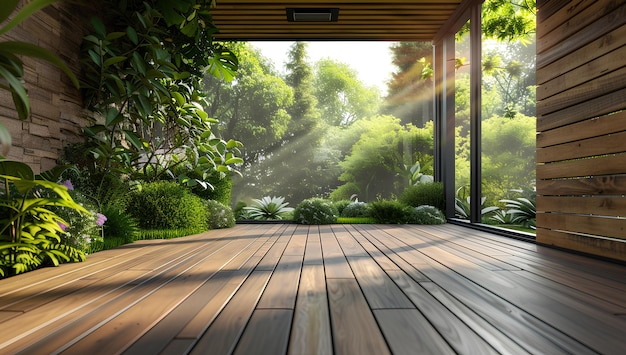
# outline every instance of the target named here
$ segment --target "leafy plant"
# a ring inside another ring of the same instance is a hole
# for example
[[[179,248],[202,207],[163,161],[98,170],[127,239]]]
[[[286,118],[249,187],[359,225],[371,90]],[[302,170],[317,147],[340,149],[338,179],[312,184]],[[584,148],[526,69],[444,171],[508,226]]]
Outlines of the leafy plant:
[[[371,213],[371,209],[367,203],[363,202],[356,201],[351,203],[342,210],[341,215],[343,217],[369,217]]]
[[[140,231],[137,221],[128,213],[114,206],[103,206],[102,212],[108,219],[104,225],[104,242],[115,239],[122,239],[122,244],[132,243],[138,239]],[[112,245],[117,243],[111,242]]]
[[[344,209],[353,202],[353,201],[345,199],[344,200],[332,201],[332,203],[337,210],[338,211],[338,215],[341,216],[343,212]]]
[[[403,191],[399,198],[401,202],[409,206],[417,207],[423,205],[428,205],[433,206],[441,210],[445,210],[445,200],[443,183],[439,182],[433,182],[429,183],[422,183],[409,187]]]
[[[422,205],[414,208],[410,211],[410,215],[408,219],[409,223],[430,225],[431,224],[441,224],[446,223],[446,218],[442,211],[433,206],[426,205]]]
[[[42,59],[58,67],[68,75],[78,89],[79,84],[75,76],[62,60],[46,49],[30,43],[18,41],[2,41],[0,45],[0,89],[10,91],[19,119],[24,120],[30,116],[30,105],[28,96],[23,80],[24,73],[22,60],[17,56],[24,56]],[[7,21],[0,29],[0,35],[5,34],[36,12],[58,0],[33,0],[28,2],[9,20],[10,15],[15,12],[21,0],[4,0],[0,9],[0,23]],[[8,131],[0,121],[0,156],[6,156],[11,144],[11,137]]]
[[[90,152],[104,172],[114,171],[132,175],[139,179],[153,181],[172,174],[175,167],[185,165],[197,174],[198,178],[182,174],[173,177],[183,184],[208,188],[205,178],[215,172],[223,176],[235,172],[233,166],[244,161],[237,156],[242,143],[234,140],[225,141],[214,135],[210,126],[218,122],[202,109],[207,106],[201,84],[204,70],[230,80],[237,68],[237,58],[228,50],[212,42],[212,35],[215,31],[208,10],[210,2],[205,0],[147,1],[131,0],[122,2],[106,0],[110,13],[105,13],[105,20],[92,18],[93,32],[85,37],[83,43],[85,78],[83,84],[87,106],[103,116],[102,122],[86,128],[85,132],[91,143]]]
[[[260,199],[253,199],[251,205],[243,208],[247,211],[248,217],[255,220],[280,220],[284,218],[285,214],[292,212],[295,208],[287,207],[289,203],[284,202],[284,197],[271,197],[267,196]]]
[[[336,209],[331,202],[320,198],[310,198],[302,201],[294,210],[294,219],[297,223],[310,225],[323,224],[331,224],[336,222],[338,213]]]
[[[211,200],[206,200],[205,204],[208,210],[208,225],[209,229],[213,229],[230,228],[235,225],[235,218],[233,212],[231,208],[217,201]]]
[[[0,276],[23,273],[34,269],[46,264],[55,265],[65,262],[85,261],[85,253],[73,247],[63,244],[60,235],[64,233],[62,226],[69,223],[52,211],[52,208],[61,207],[71,209],[84,214],[90,213],[85,208],[75,202],[68,192],[67,187],[47,180],[36,179],[30,167],[23,163],[5,160],[0,162],[0,176],[4,185],[4,190],[0,195]],[[54,197],[41,197],[41,190],[48,190]]]
[[[381,200],[370,203],[371,215],[378,223],[387,224],[403,224],[407,222],[412,209],[409,207],[396,200]]]
[[[103,241],[103,225],[106,220],[106,215],[99,212],[97,205],[79,192],[68,186],[69,179],[65,184],[74,201],[86,209],[89,213],[80,213],[73,209],[61,207],[55,207],[50,209],[68,223],[61,225],[64,233],[60,234],[62,244],[70,245],[85,252],[89,252],[91,243]]]
[[[462,187],[457,190],[455,200],[455,215],[460,218],[465,219],[470,219],[470,207],[471,197],[468,195],[466,195],[466,187]],[[481,209],[481,221],[486,224],[492,214],[499,210],[499,207],[495,206],[489,206]],[[481,201],[481,208],[486,200],[486,198],[482,196]]]
[[[135,191],[130,194],[130,200],[126,211],[137,220],[139,227],[146,230],[153,229],[188,229],[195,232],[199,232],[207,230],[207,224],[208,212],[201,199],[193,194],[187,189],[174,182],[168,181],[156,181],[141,185],[141,189]]]
[[[405,169],[406,169],[409,176],[409,186],[414,186],[423,183],[430,183],[434,182],[434,177],[431,175],[426,175],[421,172],[421,166],[419,162],[416,162],[415,164],[409,167],[405,165]]]
[[[510,216],[510,224],[518,224],[527,228],[536,229],[536,205],[535,200],[524,197],[519,197],[513,200],[509,199],[503,199],[499,201],[506,204],[506,214]]]

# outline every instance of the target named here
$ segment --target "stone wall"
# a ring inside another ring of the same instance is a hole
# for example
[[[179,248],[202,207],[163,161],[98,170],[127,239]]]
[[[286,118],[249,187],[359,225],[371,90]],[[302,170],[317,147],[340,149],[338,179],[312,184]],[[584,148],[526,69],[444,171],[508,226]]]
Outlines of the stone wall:
[[[81,128],[90,123],[88,112],[82,108],[82,98],[80,92],[63,72],[56,67],[44,61],[24,57],[25,81],[31,105],[31,117],[24,121],[18,120],[10,95],[7,91],[0,91],[0,120],[12,135],[13,143],[8,158],[24,162],[30,165],[36,173],[52,168],[56,165],[65,145],[82,141]],[[87,28],[88,18],[86,9],[70,3],[60,2],[43,9],[0,38],[0,40],[14,40],[31,42],[50,50],[64,60],[75,74],[80,74],[80,45]]]

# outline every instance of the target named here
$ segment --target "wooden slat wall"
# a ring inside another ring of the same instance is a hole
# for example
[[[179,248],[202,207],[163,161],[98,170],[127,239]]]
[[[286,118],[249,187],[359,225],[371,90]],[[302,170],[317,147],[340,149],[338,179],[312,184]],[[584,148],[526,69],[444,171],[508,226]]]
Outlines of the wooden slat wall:
[[[462,0],[391,0],[387,1],[371,0],[345,0],[333,2],[325,0],[218,0],[211,12],[213,20],[219,31],[214,37],[225,40],[363,40],[410,41],[431,40],[457,8]],[[286,8],[339,8],[338,22],[287,22]]]
[[[626,254],[626,1],[558,0],[538,0],[537,56],[537,242],[624,261]]]

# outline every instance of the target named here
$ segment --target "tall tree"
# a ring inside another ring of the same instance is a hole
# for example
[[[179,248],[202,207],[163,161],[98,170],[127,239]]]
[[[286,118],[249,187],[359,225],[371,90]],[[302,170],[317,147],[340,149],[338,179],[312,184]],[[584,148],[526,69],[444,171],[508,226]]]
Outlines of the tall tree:
[[[268,192],[267,181],[271,181],[271,170],[263,168],[264,163],[272,154],[276,147],[281,145],[286,134],[291,120],[288,110],[293,103],[293,94],[291,89],[273,69],[267,59],[263,57],[247,43],[239,43],[229,45],[239,58],[239,69],[236,79],[229,83],[210,77],[204,78],[208,93],[207,101],[209,102],[208,112],[210,116],[220,117],[222,119],[218,127],[218,134],[226,137],[234,135],[241,138],[243,144],[242,155],[244,163],[241,169],[242,176],[233,178],[233,199],[237,200],[247,198],[260,198]]]
[[[307,42],[295,42],[290,49],[286,65],[287,73],[285,81],[292,88],[294,97],[294,104],[287,110],[291,117],[287,131],[280,143],[274,150],[271,156],[263,166],[272,171],[272,180],[266,182],[276,193],[284,196],[293,203],[297,203],[302,200],[318,194],[319,190],[315,182],[320,173],[319,165],[322,163],[316,159],[316,154],[323,132],[319,113],[316,109],[317,101],[313,93],[313,74],[312,69],[307,59]]]
[[[349,125],[359,119],[372,116],[378,112],[380,98],[378,90],[374,87],[366,87],[358,78],[356,70],[352,68],[347,64],[339,62],[326,58],[317,62],[315,66],[315,93],[323,120],[332,126],[344,126]]]
[[[272,69],[264,58],[246,42],[230,45],[239,60],[239,68],[236,80],[229,83],[210,77],[205,77],[205,84],[208,89],[209,115],[220,118],[219,133],[227,137],[234,136],[241,137],[244,144],[243,155],[245,169],[255,164],[270,152],[275,146],[280,145],[287,132],[291,117],[288,112],[289,107],[293,104],[293,94],[291,88]]]
[[[411,123],[419,127],[423,126],[427,121],[432,120],[432,83],[428,74],[432,63],[432,45],[427,42],[396,42],[390,48],[392,55],[392,62],[397,68],[388,84],[388,94],[383,112],[401,118],[403,124]]]

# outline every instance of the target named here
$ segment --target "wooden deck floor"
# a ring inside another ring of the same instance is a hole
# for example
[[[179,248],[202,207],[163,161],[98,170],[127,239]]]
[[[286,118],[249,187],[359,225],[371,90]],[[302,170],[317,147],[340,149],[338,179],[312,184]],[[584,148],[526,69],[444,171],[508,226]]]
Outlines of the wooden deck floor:
[[[315,226],[267,224],[245,225],[174,240],[144,241],[89,256],[88,262],[44,269],[0,281],[0,354],[45,354],[52,353],[75,354],[349,354],[526,354],[624,354],[626,347],[626,267],[456,226],[347,225]]]

